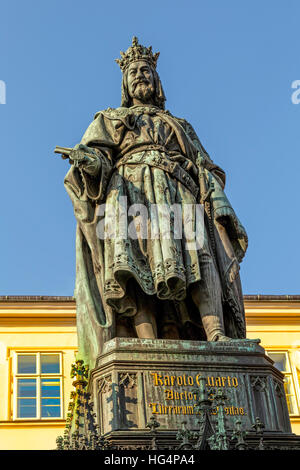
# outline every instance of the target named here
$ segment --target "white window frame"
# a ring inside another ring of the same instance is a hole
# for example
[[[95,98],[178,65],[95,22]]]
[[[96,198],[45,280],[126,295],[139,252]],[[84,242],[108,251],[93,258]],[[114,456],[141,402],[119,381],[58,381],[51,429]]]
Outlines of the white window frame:
[[[300,370],[299,372],[295,364],[290,360],[291,373],[292,373],[294,379],[295,391],[296,398],[298,407],[298,417],[300,414]]]
[[[270,349],[266,351],[268,356],[274,354],[274,355],[278,354],[285,355],[286,359],[287,369],[284,371],[280,371],[282,372],[284,376],[289,376],[291,381],[292,387],[294,392],[294,396],[296,404],[296,408],[297,408],[295,413],[290,413],[289,411],[289,416],[294,417],[299,416],[300,412],[300,395],[298,379],[296,368],[294,364],[292,362],[290,356],[290,351],[287,349],[282,350],[278,349]]]
[[[63,419],[64,414],[63,403],[63,373],[62,352],[60,351],[47,350],[31,351],[14,351],[13,364],[13,421],[26,421],[30,420],[37,421],[43,420],[48,421]],[[41,414],[42,403],[41,398],[41,383],[42,379],[48,379],[55,378],[60,380],[60,416],[56,417],[42,417]],[[24,379],[36,379],[36,417],[18,417],[18,380],[23,378]],[[41,355],[59,355],[59,365],[60,369],[59,373],[41,373]],[[18,357],[27,355],[29,356],[36,355],[36,374],[28,373],[18,373]]]

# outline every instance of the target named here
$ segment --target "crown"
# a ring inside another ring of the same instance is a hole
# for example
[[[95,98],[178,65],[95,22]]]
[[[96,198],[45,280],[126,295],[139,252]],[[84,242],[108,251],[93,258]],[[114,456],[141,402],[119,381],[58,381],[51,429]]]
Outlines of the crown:
[[[123,73],[127,67],[133,62],[140,60],[144,60],[148,62],[156,69],[157,61],[160,53],[158,52],[154,54],[152,52],[152,46],[147,48],[139,44],[137,37],[133,37],[132,42],[132,46],[128,48],[125,53],[121,51],[121,59],[117,59],[115,60],[119,65]]]

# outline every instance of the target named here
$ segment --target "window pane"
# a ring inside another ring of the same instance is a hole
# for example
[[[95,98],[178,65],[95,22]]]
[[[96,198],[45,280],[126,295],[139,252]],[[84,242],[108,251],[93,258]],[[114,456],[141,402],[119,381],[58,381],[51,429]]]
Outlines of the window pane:
[[[59,398],[60,396],[60,379],[42,379],[41,384],[41,397],[43,398],[48,397],[55,398]]]
[[[286,354],[284,353],[268,353],[268,356],[275,362],[274,365],[274,366],[282,372],[288,370],[288,366]]]
[[[42,399],[41,416],[44,417],[60,417],[61,413],[60,408],[60,399],[56,398],[50,398],[52,399],[47,398],[46,399]]]
[[[284,379],[284,385],[287,401],[288,409],[290,414],[297,414],[297,407],[294,389],[291,377],[287,375],[286,375]]]
[[[18,355],[18,373],[22,373],[35,374],[36,372],[36,355]]]
[[[18,382],[18,390],[17,394],[19,398],[24,397],[36,398],[36,379],[19,379]]]
[[[57,354],[42,354],[41,357],[41,373],[59,373],[60,371],[59,355]]]
[[[20,418],[35,418],[36,416],[36,400],[34,399],[24,399],[20,398],[22,399],[18,399],[18,405],[17,416]]]

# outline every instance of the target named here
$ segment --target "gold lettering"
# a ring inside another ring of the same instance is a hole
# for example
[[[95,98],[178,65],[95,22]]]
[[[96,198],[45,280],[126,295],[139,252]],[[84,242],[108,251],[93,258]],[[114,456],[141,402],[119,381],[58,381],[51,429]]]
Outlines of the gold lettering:
[[[186,381],[186,377],[184,374],[183,377],[183,383],[186,387],[187,383]]]
[[[232,377],[232,386],[234,387],[238,387],[238,381],[236,377]]]
[[[215,381],[215,386],[217,387],[221,387],[222,386],[221,383],[221,378],[219,377],[217,377]]]
[[[209,386],[213,387],[215,386],[214,381],[214,377],[207,377],[208,385]]]
[[[194,380],[192,376],[188,376],[187,381],[188,379],[188,385],[192,386],[193,384],[194,386]]]
[[[156,411],[156,409],[157,403],[149,403],[150,408],[152,405],[152,413],[157,414],[160,412]]]
[[[228,386],[231,387],[231,385],[230,376],[227,377]]]
[[[168,375],[164,377],[164,383],[165,385],[170,386],[171,385],[170,381],[170,377]]]
[[[197,385],[201,386],[200,385],[200,380],[201,374],[198,374],[196,377],[196,381]]]
[[[224,387],[226,382],[226,377],[221,377],[222,382],[222,386]]]
[[[244,412],[244,408],[239,408],[239,413],[242,415],[246,414]]]
[[[150,373],[153,377],[153,382],[154,386],[163,385],[162,376],[160,374],[156,373]]]
[[[176,376],[172,376],[170,377],[171,379],[171,384],[173,387],[176,377]]]
[[[179,400],[180,399],[179,394],[179,392],[175,391],[174,395],[176,400]]]
[[[177,385],[180,386],[183,384],[182,376],[178,376],[177,379]]]
[[[187,414],[194,414],[194,411],[193,406],[187,406]]]
[[[189,400],[193,400],[193,396],[192,392],[189,392],[188,395]]]
[[[166,389],[165,392],[166,397],[164,398],[167,400],[173,400],[174,398],[174,394],[173,390],[169,389]]]

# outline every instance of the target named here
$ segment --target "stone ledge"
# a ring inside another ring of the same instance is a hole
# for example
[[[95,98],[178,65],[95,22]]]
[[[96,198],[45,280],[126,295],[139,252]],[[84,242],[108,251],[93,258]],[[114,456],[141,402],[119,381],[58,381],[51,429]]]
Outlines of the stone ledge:
[[[259,344],[261,339],[234,339],[228,342],[216,342],[200,341],[182,340],[150,339],[128,338],[113,338],[113,339],[105,343],[103,347],[102,356],[112,351],[120,351],[124,350],[132,352],[134,351],[143,352],[147,350],[154,352],[158,351],[165,353],[174,352],[181,353],[185,353],[189,352],[194,353],[207,352],[215,354],[219,352],[240,353],[240,352],[253,353],[261,353],[265,351]]]

